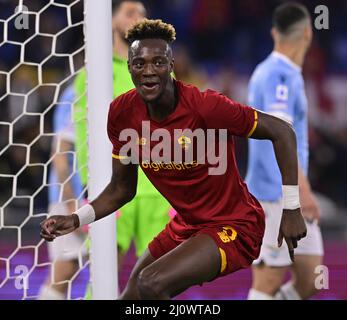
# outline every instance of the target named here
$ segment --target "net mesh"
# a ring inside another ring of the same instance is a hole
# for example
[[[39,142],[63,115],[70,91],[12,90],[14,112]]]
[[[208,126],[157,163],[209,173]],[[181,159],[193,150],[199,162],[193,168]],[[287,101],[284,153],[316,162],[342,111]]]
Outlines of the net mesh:
[[[61,104],[59,100],[63,92],[71,83],[84,64],[83,11],[83,0],[57,0],[13,1],[9,0],[0,2],[0,299],[34,299],[38,297],[40,287],[47,277],[54,281],[53,263],[48,259],[47,244],[39,237],[39,224],[48,215],[48,193],[51,186],[49,178],[54,160],[61,152],[59,140],[53,129],[53,114]],[[64,283],[68,285],[67,298],[75,299],[83,297],[87,277],[89,260],[80,253],[77,258],[78,269],[70,280]],[[59,197],[62,201],[64,185],[69,183],[76,171],[76,159],[73,151],[67,151],[73,158],[73,166],[67,178],[59,184],[60,188]]]

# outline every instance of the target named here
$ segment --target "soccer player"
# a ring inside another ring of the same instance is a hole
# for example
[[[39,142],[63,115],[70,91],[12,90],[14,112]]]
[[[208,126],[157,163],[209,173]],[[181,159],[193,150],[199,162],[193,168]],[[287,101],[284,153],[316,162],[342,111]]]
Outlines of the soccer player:
[[[132,241],[135,243],[136,256],[140,257],[156,234],[163,229],[170,219],[169,215],[170,205],[166,199],[161,195],[148,179],[142,171],[140,171],[138,177],[137,195],[133,200],[118,211],[117,228],[118,260],[119,268],[122,264],[123,258],[129,248]],[[114,98],[134,88],[127,65],[127,58],[129,45],[125,38],[126,31],[137,21],[145,17],[147,11],[141,1],[123,0],[121,1],[113,1],[113,13],[112,20],[114,43],[113,71],[114,77],[113,82]],[[74,118],[76,125],[76,149],[78,161],[78,165],[83,185],[87,185],[87,161],[88,157],[87,142],[87,103],[85,94],[86,90],[86,72],[82,71],[77,77],[74,84],[76,95],[80,98],[75,105],[74,114]]]
[[[273,142],[282,176],[284,192],[284,208],[279,232],[281,240],[285,239],[292,257],[298,240],[305,236],[306,228],[299,206],[298,183],[298,168],[295,133],[289,125],[284,121],[233,101],[215,91],[200,92],[196,87],[174,80],[171,75],[174,65],[171,44],[175,39],[175,28],[161,21],[146,19],[133,26],[127,33],[129,43],[128,66],[136,89],[130,91],[120,96],[111,103],[108,121],[108,133],[113,146],[113,174],[110,182],[97,198],[70,216],[58,215],[47,219],[41,223],[41,237],[51,242],[57,237],[68,233],[80,226],[101,219],[119,208],[134,197],[136,193],[138,161],[146,175],[177,211],[176,215],[149,245],[142,257],[137,261],[121,299],[168,299],[196,284],[200,284],[249,266],[259,255],[265,224],[264,214],[260,204],[248,191],[237,170],[234,152],[233,135],[263,139],[269,139]],[[197,131],[201,140],[202,133],[210,136],[199,145],[192,133]],[[154,137],[146,139],[141,131],[148,125]],[[216,151],[223,160],[216,168],[217,161],[209,160]],[[183,150],[193,152],[193,161],[187,154],[183,160],[178,153]],[[135,138],[135,142],[125,141],[128,133]],[[182,129],[185,134],[176,134]],[[136,136],[143,142],[139,145]],[[224,164],[225,170],[218,171]],[[162,139],[157,138],[161,132]]]
[[[303,215],[306,221],[307,237],[299,243],[293,264],[284,246],[277,248],[277,232],[280,224],[283,205],[283,197],[281,187],[281,176],[273,148],[270,142],[264,141],[249,140],[249,161],[246,181],[250,191],[260,202],[265,212],[266,218],[266,228],[260,255],[253,265],[253,282],[248,299],[306,299],[313,295],[316,291],[314,284],[315,278],[315,268],[322,263],[323,248],[321,232],[317,222],[319,215],[318,206],[307,179],[308,163],[307,103],[301,70],[306,52],[310,45],[312,36],[311,20],[309,13],[305,7],[300,4],[290,2],[281,5],[274,10],[272,35],[274,40],[274,50],[268,58],[257,66],[251,78],[249,89],[249,103],[256,106],[260,110],[284,120],[291,124],[295,131],[297,139],[297,149],[299,161],[299,177],[300,199]],[[283,285],[284,278],[289,266],[293,276],[291,281]]]
[[[58,214],[65,214],[67,215],[76,210],[77,199],[82,198],[83,189],[78,175],[74,166],[74,161],[72,152],[74,151],[74,140],[75,134],[71,114],[71,110],[75,97],[73,87],[69,86],[64,90],[55,110],[53,118],[53,130],[56,134],[53,144],[53,150],[57,152],[52,162],[52,166],[49,175],[49,207],[48,211],[50,215]],[[58,241],[48,244],[49,259],[53,262],[53,280],[50,274],[45,283],[41,288],[39,295],[39,300],[64,300],[66,296],[68,286],[67,281],[71,279],[78,269],[78,260],[79,256],[87,255],[87,251],[84,245],[85,236],[81,231],[76,231],[63,238],[57,239]]]

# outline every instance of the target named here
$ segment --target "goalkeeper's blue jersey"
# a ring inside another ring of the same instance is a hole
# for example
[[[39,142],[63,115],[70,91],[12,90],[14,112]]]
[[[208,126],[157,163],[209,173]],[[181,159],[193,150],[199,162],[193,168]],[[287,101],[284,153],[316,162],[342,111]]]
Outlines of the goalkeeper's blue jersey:
[[[56,135],[54,139],[53,147],[55,148],[59,138],[67,141],[73,144],[75,140],[75,133],[71,114],[72,106],[75,96],[73,87],[71,86],[64,90],[60,99],[57,104],[53,117],[53,131]],[[51,165],[49,175],[49,204],[60,202],[62,201],[62,186],[59,182],[56,171],[53,165]],[[69,176],[68,182],[72,184],[74,196],[76,198],[80,197],[83,189],[80,180],[79,176],[76,170],[76,159],[75,161],[72,153],[68,153],[69,169]]]
[[[296,134],[299,163],[305,174],[307,174],[308,166],[308,136],[307,113],[307,102],[301,69],[285,56],[277,52],[273,52],[271,55],[257,66],[252,76],[249,84],[248,99],[249,105],[253,106],[259,110],[276,116],[292,124]],[[280,199],[282,195],[281,187],[282,183],[280,171],[274,153],[272,142],[268,140],[261,140],[249,139],[249,148],[248,167],[246,179],[250,191],[259,201],[276,201]]]

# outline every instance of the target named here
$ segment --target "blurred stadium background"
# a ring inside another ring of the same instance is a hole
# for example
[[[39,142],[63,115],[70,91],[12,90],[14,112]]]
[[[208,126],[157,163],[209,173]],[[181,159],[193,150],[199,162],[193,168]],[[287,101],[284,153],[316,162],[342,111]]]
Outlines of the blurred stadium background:
[[[71,75],[71,66],[67,57],[51,54],[53,35],[57,53],[73,54],[74,70],[79,70],[83,65],[84,58],[83,45],[83,1],[55,0],[20,1],[31,11],[39,14],[29,14],[29,29],[20,31],[14,27],[15,9],[19,5],[19,0],[0,0],[0,207],[0,299],[23,299],[23,291],[15,288],[15,266],[25,265],[32,270],[30,274],[28,296],[34,298],[48,271],[46,245],[40,241],[38,227],[42,217],[37,215],[47,212],[47,186],[42,186],[45,179],[43,165],[27,166],[18,177],[17,186],[13,186],[13,180],[7,176],[17,174],[26,162],[27,155],[31,164],[46,164],[50,157],[51,136],[39,135],[39,117],[32,114],[44,113],[44,132],[51,133],[55,85]],[[329,267],[330,287],[316,295],[315,299],[347,299],[347,77],[347,1],[301,1],[307,6],[314,17],[314,7],[324,3],[329,9],[329,30],[317,30],[303,70],[309,103],[310,168],[309,175],[312,186],[320,202],[322,214],[321,224],[325,243],[325,255],[324,264]],[[282,1],[274,0],[149,0],[144,2],[148,8],[150,18],[160,18],[176,26],[178,40],[175,45],[176,73],[177,78],[203,88],[213,88],[236,100],[246,103],[248,79],[255,66],[271,52],[273,46],[270,34],[272,10]],[[250,283],[250,270],[245,270],[200,287],[194,287],[178,297],[184,299],[245,299]],[[82,297],[89,275],[87,268],[83,268],[72,283],[72,298]],[[125,266],[120,275],[120,287],[124,286],[135,260],[133,249],[126,256]],[[238,142],[238,159],[241,172],[245,174],[247,159],[247,144],[241,138]],[[28,154],[25,148],[17,146],[7,148],[9,141],[9,124],[22,113],[24,104],[26,112],[12,127],[13,142],[30,146]],[[51,85],[38,85],[38,70],[33,64],[42,62],[42,81]],[[6,89],[6,74],[11,71],[11,94]],[[21,246],[17,245],[17,229],[20,225]],[[24,50],[25,63],[20,64],[20,55]],[[35,35],[35,24],[44,35]],[[13,188],[17,188],[17,197],[12,197]],[[29,217],[29,203],[32,207],[33,215]],[[6,264],[10,265],[10,274],[6,274]],[[75,27],[68,27],[70,18]],[[19,43],[26,43],[22,51]],[[33,199],[31,205],[28,196]],[[69,10],[71,17],[66,17]],[[57,34],[65,28],[64,33]]]

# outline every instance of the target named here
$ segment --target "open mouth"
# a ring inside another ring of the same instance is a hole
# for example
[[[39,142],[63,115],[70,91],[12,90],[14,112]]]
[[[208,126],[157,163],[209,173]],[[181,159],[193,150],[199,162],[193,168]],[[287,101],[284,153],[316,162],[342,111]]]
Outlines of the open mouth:
[[[146,90],[153,90],[157,88],[158,86],[159,88],[159,84],[154,82],[152,83],[146,83],[142,84],[142,87]]]

